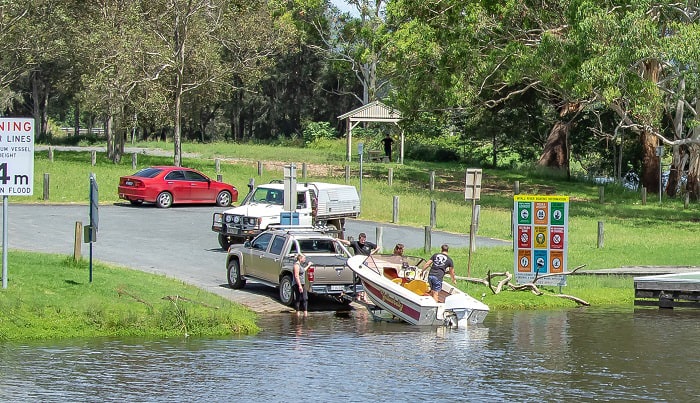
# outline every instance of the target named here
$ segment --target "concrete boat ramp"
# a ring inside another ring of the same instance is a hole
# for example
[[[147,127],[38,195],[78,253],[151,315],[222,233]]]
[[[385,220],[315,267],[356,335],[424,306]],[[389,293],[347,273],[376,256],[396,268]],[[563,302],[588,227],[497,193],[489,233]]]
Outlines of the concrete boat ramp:
[[[633,266],[610,269],[592,270],[580,270],[576,274],[617,275],[634,275],[635,301],[634,306],[657,306],[661,308],[687,307],[700,308],[700,267],[696,266]]]

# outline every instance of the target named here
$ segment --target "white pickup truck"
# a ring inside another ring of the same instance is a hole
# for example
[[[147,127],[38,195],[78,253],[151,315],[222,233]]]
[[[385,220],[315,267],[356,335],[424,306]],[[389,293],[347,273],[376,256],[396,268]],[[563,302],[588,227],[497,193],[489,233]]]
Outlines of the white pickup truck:
[[[213,215],[212,231],[219,233],[218,240],[221,247],[227,250],[231,244],[242,243],[247,239],[251,239],[273,225],[290,224],[305,226],[321,226],[343,232],[346,218],[357,218],[360,213],[360,200],[355,186],[319,182],[297,183],[297,201],[295,214],[298,214],[298,223],[290,217],[290,222],[282,222],[281,216],[284,210],[284,184],[280,182],[272,182],[258,186],[246,196],[241,205]]]

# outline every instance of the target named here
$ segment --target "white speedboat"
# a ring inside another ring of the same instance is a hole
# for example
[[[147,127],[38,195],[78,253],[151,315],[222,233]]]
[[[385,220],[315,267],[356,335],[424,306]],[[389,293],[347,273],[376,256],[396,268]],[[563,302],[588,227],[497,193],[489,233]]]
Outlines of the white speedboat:
[[[425,259],[409,256],[375,255],[368,256],[356,255],[347,260],[346,264],[361,280],[367,297],[374,303],[379,310],[403,321],[416,325],[449,326],[461,326],[482,323],[489,311],[487,305],[444,281],[437,302],[430,294],[430,288],[427,282],[428,270],[422,270]],[[378,309],[368,307],[374,311]]]

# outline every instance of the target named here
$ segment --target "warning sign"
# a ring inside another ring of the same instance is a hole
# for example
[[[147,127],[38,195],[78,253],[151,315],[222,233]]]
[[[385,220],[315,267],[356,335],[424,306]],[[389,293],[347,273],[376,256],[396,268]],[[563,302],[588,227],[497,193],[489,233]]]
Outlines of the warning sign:
[[[546,274],[561,273],[566,272],[568,242],[567,238],[568,228],[568,196],[550,196],[516,195],[514,199],[513,222],[516,227],[513,233],[517,235],[514,266],[515,278],[520,283],[532,282],[536,277]],[[537,281],[538,285],[566,285],[566,276],[550,276]]]

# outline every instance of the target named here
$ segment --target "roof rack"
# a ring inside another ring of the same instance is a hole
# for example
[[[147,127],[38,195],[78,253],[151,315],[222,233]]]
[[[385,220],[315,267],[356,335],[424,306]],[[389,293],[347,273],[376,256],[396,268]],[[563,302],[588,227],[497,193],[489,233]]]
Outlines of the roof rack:
[[[274,230],[283,230],[288,233],[298,231],[309,231],[327,233],[336,233],[341,232],[334,227],[322,226],[300,225],[270,225],[267,229]]]

